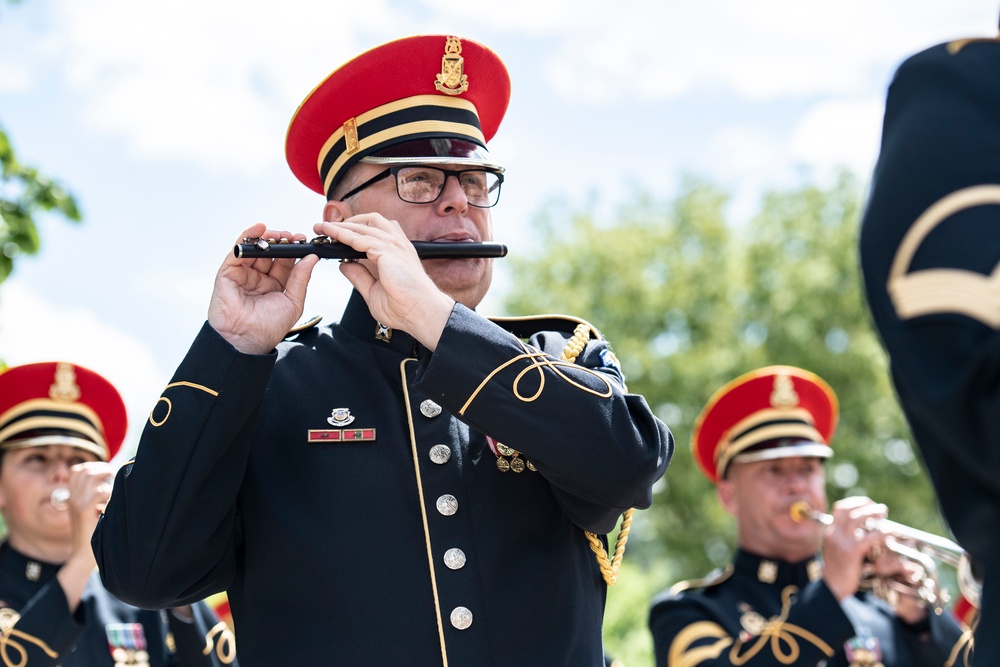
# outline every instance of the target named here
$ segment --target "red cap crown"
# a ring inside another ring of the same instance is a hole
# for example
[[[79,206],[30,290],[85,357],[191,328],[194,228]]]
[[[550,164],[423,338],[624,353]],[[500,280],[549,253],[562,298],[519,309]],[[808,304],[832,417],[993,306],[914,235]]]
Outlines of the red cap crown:
[[[0,450],[52,444],[66,444],[91,451],[104,461],[110,460],[120,448],[127,430],[127,412],[120,394],[108,380],[92,370],[66,362],[43,362],[13,367],[0,374]]]
[[[422,35],[397,40],[369,50],[335,70],[306,97],[291,120],[286,137],[286,159],[297,178],[315,192],[329,195],[349,167],[362,158],[403,142],[430,139],[455,139],[483,147],[493,137],[506,111],[510,94],[510,80],[505,66],[495,53],[475,41],[444,35]]]
[[[832,453],[829,443],[837,424],[839,408],[836,396],[827,383],[813,373],[792,366],[771,366],[747,373],[726,384],[712,396],[696,421],[692,436],[692,451],[701,470],[713,482],[724,476],[728,465],[738,456],[742,459],[751,458],[751,450],[760,458],[776,458],[790,456],[810,456],[829,457]],[[756,446],[777,440],[788,440],[784,444],[763,450]]]

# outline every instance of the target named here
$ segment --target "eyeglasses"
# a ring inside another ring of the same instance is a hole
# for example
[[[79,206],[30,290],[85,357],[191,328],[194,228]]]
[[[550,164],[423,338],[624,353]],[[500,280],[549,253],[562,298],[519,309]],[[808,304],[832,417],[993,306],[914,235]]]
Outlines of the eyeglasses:
[[[503,174],[485,170],[449,170],[427,166],[393,166],[382,171],[344,195],[340,200],[345,200],[375,183],[387,178],[391,175],[395,177],[397,195],[403,202],[418,204],[432,203],[438,199],[443,191],[448,177],[455,176],[463,190],[470,205],[481,208],[489,208],[497,204],[503,179]]]

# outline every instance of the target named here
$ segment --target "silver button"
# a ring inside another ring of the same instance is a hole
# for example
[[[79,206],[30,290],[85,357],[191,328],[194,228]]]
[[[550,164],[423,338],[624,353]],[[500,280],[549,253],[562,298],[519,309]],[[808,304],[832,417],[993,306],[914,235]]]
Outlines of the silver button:
[[[441,414],[442,408],[436,403],[430,399],[426,399],[420,403],[420,411],[426,418],[433,418]]]
[[[444,494],[437,499],[436,503],[436,507],[440,514],[447,516],[453,515],[457,512],[458,506],[458,501],[452,494]]]
[[[457,629],[462,630],[466,629],[471,626],[473,618],[472,613],[467,607],[459,606],[452,610],[450,617],[451,624]]]
[[[443,558],[445,564],[449,569],[456,570],[460,569],[466,564],[466,555],[461,549],[455,548],[451,548],[446,551]]]
[[[444,464],[450,459],[451,453],[451,449],[447,445],[441,444],[437,444],[432,447],[429,452],[430,459],[437,464]]]

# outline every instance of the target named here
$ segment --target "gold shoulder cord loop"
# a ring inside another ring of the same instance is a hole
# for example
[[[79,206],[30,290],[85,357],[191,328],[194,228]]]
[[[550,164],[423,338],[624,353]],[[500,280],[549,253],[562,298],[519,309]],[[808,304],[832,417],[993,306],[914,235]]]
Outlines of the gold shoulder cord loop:
[[[608,586],[614,585],[617,580],[635,509],[630,507],[623,513],[621,526],[615,545],[613,558],[609,559],[608,554],[598,536],[593,532],[585,531],[585,535],[590,543],[591,549],[595,554],[604,580]],[[562,360],[573,362],[586,346],[590,336],[590,327],[584,323],[577,325],[572,337],[565,347],[561,355]]]

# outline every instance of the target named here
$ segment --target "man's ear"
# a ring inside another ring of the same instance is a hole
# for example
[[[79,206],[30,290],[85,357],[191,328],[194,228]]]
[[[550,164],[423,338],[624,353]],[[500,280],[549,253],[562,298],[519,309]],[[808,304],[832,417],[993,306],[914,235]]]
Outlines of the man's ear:
[[[323,218],[325,222],[340,222],[352,216],[353,212],[349,204],[343,201],[331,200],[324,205]]]
[[[716,485],[716,491],[720,502],[725,510],[731,515],[736,516],[739,503],[735,491],[735,486],[730,479],[720,479]]]

